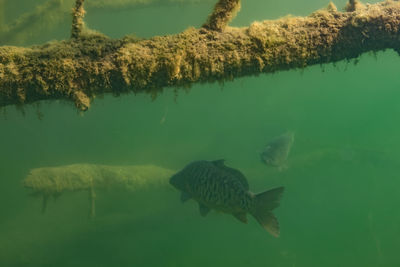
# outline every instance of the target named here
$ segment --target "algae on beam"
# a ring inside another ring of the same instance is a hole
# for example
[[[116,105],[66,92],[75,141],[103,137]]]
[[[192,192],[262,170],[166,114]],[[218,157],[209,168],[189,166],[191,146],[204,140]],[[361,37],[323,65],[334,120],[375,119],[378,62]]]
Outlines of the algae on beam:
[[[195,83],[214,82],[222,82],[240,77],[306,67],[307,66],[354,59],[363,53],[391,49],[400,51],[399,38],[400,1],[385,1],[367,5],[352,12],[339,12],[333,4],[306,17],[285,17],[280,19],[253,23],[250,27],[228,27],[226,19],[233,15],[235,0],[220,0],[203,28],[191,28],[179,34],[160,36],[136,41],[126,38],[115,40],[100,35],[79,31],[78,38],[28,48],[0,47],[0,106],[31,103],[45,99],[56,99],[72,101],[79,110],[87,110],[91,99],[100,94],[111,93],[118,96],[122,93],[147,93],[153,97],[162,92],[165,87],[183,88],[185,90]],[[227,9],[219,9],[225,2]]]

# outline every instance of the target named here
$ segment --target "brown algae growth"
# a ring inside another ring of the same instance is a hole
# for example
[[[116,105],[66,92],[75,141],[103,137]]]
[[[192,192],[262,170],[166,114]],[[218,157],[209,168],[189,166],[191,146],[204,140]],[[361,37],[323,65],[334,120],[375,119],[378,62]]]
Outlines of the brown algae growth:
[[[33,196],[38,196],[42,197],[43,201],[42,211],[44,212],[46,208],[48,199],[51,197],[56,198],[66,192],[72,192],[87,191],[89,195],[90,205],[90,216],[95,217],[95,206],[96,190],[101,189],[120,189],[130,191],[140,190],[149,187],[158,187],[168,185],[168,178],[172,176],[174,171],[153,165],[114,166],[87,164],[74,164],[64,166],[36,168],[31,170],[27,177],[22,182],[23,186],[30,189]]]

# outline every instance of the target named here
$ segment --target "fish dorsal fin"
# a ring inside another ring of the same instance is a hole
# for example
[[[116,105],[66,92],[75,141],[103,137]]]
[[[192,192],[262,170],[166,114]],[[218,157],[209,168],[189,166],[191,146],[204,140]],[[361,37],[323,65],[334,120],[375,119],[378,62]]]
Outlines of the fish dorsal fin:
[[[235,213],[232,215],[240,221],[246,224],[247,224],[247,217],[245,212],[241,212],[243,213]]]
[[[231,168],[225,165],[224,164],[225,160],[223,159],[218,160],[212,161],[213,165],[228,173],[231,175],[235,176],[235,178],[239,180],[241,184],[245,189],[245,190],[249,190],[249,186],[246,178],[245,177],[239,170]]]
[[[199,209],[201,216],[205,217],[210,211],[210,208],[209,208],[203,204],[199,203]]]
[[[216,160],[211,162],[216,166],[221,167],[225,167],[224,163],[225,161],[225,159],[219,159],[221,160]]]
[[[182,192],[181,194],[181,198],[180,198],[183,203],[187,201],[192,198],[190,194],[186,192]]]

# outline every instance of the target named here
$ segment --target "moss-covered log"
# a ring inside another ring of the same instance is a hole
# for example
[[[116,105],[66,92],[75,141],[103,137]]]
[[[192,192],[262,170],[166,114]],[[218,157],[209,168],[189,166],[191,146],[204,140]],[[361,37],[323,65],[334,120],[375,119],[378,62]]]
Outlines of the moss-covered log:
[[[351,11],[339,12],[333,4],[306,17],[288,17],[271,21],[255,22],[248,27],[239,28],[225,27],[236,8],[231,6],[221,13],[221,3],[240,5],[240,1],[220,0],[213,13],[218,21],[213,21],[212,14],[205,25],[218,25],[218,27],[191,28],[177,35],[159,36],[144,40],[125,38],[117,40],[108,38],[102,35],[82,32],[78,38],[28,48],[18,47],[0,47],[0,106],[29,103],[44,99],[59,99],[72,100],[80,110],[86,110],[94,96],[108,92],[117,95],[127,92],[148,93],[154,96],[166,87],[187,87],[194,83],[220,81],[242,76],[253,75],[297,68],[355,58],[366,51],[377,51],[390,48],[399,51],[400,1],[386,1],[370,5],[362,5],[357,1],[350,1],[346,9]]]
[[[90,211],[89,216],[95,217],[95,206],[96,190],[107,189],[135,191],[150,187],[158,187],[168,185],[168,179],[174,172],[171,170],[152,165],[114,166],[87,164],[74,164],[64,166],[36,168],[31,170],[27,177],[23,181],[23,186],[30,189],[32,196],[42,197],[42,213],[46,210],[47,203],[49,198],[57,198],[67,192],[76,192],[85,191],[89,193]]]

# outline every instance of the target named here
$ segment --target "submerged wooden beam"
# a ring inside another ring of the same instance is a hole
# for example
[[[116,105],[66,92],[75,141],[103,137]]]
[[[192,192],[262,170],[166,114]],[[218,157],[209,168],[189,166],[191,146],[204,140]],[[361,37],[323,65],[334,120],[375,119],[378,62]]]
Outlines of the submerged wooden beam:
[[[129,92],[150,94],[154,97],[166,87],[179,87],[188,88],[192,83],[222,81],[244,76],[268,73],[355,58],[365,52],[392,49],[399,52],[400,1],[386,1],[369,5],[362,5],[357,1],[350,1],[346,9],[354,11],[339,12],[333,4],[306,17],[290,17],[253,23],[249,27],[237,28],[225,26],[241,2],[232,0],[219,0],[212,14],[202,29],[190,28],[180,34],[164,36],[158,36],[144,40],[133,39],[128,37],[116,40],[99,34],[81,32],[77,38],[28,48],[6,46],[0,47],[0,106],[31,103],[43,99],[61,99],[73,101],[78,109],[85,110],[89,108],[90,102],[96,95],[107,93],[118,95]],[[221,8],[224,3],[231,6],[225,9]]]
[[[168,185],[168,179],[173,175],[174,171],[153,165],[112,166],[89,164],[75,164],[55,167],[45,167],[32,169],[22,183],[23,186],[29,189],[32,196],[42,197],[42,212],[45,212],[49,198],[57,198],[67,192],[79,192],[84,191],[88,192],[89,200],[89,217],[95,217],[95,207],[96,191],[105,189],[110,190],[124,190],[133,192],[153,187],[162,187]]]

